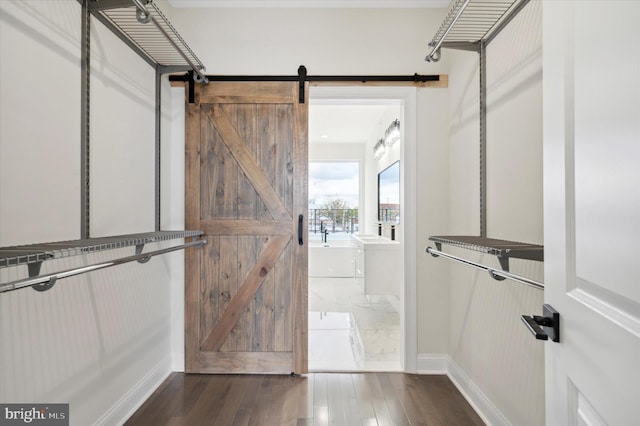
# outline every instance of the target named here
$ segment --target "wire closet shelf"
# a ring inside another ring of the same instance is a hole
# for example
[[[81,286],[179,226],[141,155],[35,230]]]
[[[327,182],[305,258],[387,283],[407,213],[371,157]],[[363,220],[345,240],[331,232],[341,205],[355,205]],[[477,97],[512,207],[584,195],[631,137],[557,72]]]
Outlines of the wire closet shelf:
[[[428,62],[437,62],[440,58],[440,48],[454,48],[466,50],[477,50],[477,46],[481,40],[488,38],[504,24],[507,17],[515,15],[529,0],[455,0],[452,4],[447,15],[433,38],[428,45],[432,49],[425,59]]]
[[[424,250],[434,257],[442,257],[487,271],[491,277],[499,281],[506,279],[510,279],[544,291],[544,283],[514,274],[510,272],[509,259],[523,259],[544,262],[544,247],[541,245],[496,239],[478,236],[430,236],[429,239],[435,243],[437,249],[427,246]],[[471,261],[442,251],[442,244],[488,254],[495,255],[502,269],[498,269]]]
[[[149,61],[164,67],[179,67],[193,70],[197,82],[208,81],[203,73],[206,69],[205,66],[155,3],[151,0],[89,0],[88,6],[91,13],[102,21],[107,23],[113,28],[117,29],[121,36],[133,44],[146,55]]]
[[[206,244],[206,240],[200,238],[204,231],[196,230],[181,230],[179,231],[160,231],[145,233],[93,238],[37,244],[22,245],[9,247],[0,247],[0,269],[24,265],[28,267],[29,278],[16,280],[0,284],[0,293],[15,290],[26,287],[32,287],[36,290],[43,291],[50,289],[57,279],[67,277],[133,261],[145,263],[153,256],[191,247],[199,247]],[[135,246],[135,254],[125,257],[48,274],[40,275],[41,265],[46,261],[123,248]],[[167,248],[143,253],[145,244],[156,243],[172,240],[192,238],[191,242]]]

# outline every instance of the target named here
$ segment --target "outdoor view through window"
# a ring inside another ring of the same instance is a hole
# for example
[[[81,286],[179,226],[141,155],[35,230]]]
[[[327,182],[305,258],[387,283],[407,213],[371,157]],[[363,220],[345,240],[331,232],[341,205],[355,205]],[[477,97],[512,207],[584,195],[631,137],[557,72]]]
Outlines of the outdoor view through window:
[[[310,162],[309,167],[309,228],[310,240],[321,240],[330,234],[332,240],[348,238],[351,233],[357,233],[358,229],[359,181],[359,162]]]

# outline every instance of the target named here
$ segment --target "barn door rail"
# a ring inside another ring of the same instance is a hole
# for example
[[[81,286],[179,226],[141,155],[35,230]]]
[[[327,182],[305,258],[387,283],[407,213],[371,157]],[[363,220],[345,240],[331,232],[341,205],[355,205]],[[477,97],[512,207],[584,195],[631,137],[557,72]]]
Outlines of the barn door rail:
[[[544,284],[534,280],[514,274],[510,272],[494,268],[471,261],[451,254],[446,253],[428,246],[425,251],[435,257],[441,256],[476,268],[487,271],[494,279],[499,280],[510,279],[534,288],[544,290]]]
[[[0,293],[31,287],[35,290],[40,291],[50,290],[58,279],[64,278],[135,261],[145,263],[155,256],[192,247],[201,247],[207,243],[207,239],[200,239],[203,231],[157,231],[157,232],[80,240],[0,248],[0,268],[27,265],[29,277],[0,284]],[[135,246],[135,254],[133,255],[47,274],[40,274],[41,266],[45,261],[109,250],[124,248],[124,247]],[[145,244],[183,238],[194,238],[191,242],[143,253]]]
[[[308,75],[305,65],[300,65],[297,71],[297,75],[205,75],[206,80],[213,82],[299,82],[299,102],[304,104],[304,88],[305,82],[315,85],[329,85],[346,83],[359,84],[364,84],[414,85],[420,87],[448,87],[448,75],[422,75],[415,73],[411,75]],[[190,71],[182,75],[169,75],[169,82],[183,82],[188,84],[189,103],[195,103],[195,86],[193,72]]]

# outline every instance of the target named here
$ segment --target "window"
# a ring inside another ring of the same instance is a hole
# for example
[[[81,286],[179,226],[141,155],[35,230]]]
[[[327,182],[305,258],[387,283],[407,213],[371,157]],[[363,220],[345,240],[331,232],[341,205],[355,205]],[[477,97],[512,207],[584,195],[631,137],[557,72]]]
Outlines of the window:
[[[358,231],[359,184],[360,186],[359,162],[316,162],[312,161],[309,165],[309,226],[310,240],[320,240],[324,232],[332,235],[332,239],[347,238],[350,234]]]

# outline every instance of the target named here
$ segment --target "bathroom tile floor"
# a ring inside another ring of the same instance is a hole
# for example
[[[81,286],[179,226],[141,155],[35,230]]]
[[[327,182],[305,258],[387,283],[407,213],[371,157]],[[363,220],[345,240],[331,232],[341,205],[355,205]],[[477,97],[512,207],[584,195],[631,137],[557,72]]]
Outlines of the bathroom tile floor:
[[[357,281],[352,278],[317,278],[309,277],[309,371],[401,371],[400,358],[400,321],[398,312],[386,296],[366,296]]]

